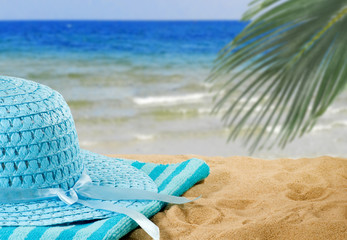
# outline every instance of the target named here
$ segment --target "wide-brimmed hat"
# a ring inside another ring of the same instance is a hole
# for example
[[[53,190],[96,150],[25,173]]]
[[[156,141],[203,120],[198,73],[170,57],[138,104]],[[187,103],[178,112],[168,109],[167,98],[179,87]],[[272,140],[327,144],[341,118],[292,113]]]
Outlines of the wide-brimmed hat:
[[[121,214],[125,214],[134,220],[155,239],[159,239],[159,232],[155,225],[136,210],[150,203],[154,200],[175,203],[186,203],[188,199],[158,193],[157,187],[151,178],[142,171],[120,161],[108,161],[107,157],[80,149],[74,121],[69,108],[63,97],[59,93],[44,85],[19,78],[0,76],[0,226],[37,226],[61,224],[112,217]]]

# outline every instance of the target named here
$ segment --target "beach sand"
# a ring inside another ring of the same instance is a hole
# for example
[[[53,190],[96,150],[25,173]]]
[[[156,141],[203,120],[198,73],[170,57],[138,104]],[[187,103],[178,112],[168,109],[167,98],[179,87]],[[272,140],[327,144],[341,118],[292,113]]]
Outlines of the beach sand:
[[[255,159],[247,157],[207,157],[191,155],[179,155],[175,156],[161,155],[115,155],[113,156],[149,162],[162,163],[172,163],[186,160],[193,157],[205,160],[211,169],[209,177],[196,185],[183,195],[187,197],[194,197],[202,195],[202,198],[192,203],[181,205],[170,205],[153,217],[152,221],[159,226],[162,240],[191,239],[290,239],[347,239],[347,159],[327,157],[295,160],[291,159],[267,160]],[[130,240],[151,239],[143,230],[138,228],[124,238]]]

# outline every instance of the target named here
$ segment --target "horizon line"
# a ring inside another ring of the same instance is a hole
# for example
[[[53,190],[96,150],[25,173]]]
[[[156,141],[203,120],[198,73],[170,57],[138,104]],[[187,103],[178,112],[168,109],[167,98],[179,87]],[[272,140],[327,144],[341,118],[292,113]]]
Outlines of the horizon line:
[[[0,19],[1,22],[10,21],[153,21],[151,22],[158,21],[244,21],[240,19]]]

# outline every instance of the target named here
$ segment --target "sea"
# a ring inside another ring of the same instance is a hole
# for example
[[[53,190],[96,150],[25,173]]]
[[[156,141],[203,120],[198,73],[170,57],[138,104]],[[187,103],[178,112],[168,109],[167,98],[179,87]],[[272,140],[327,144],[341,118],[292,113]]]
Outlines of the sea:
[[[248,22],[232,21],[1,21],[0,26],[0,74],[25,78],[47,85],[61,93],[69,104],[74,117],[81,147],[95,152],[107,154],[192,154],[210,156],[250,156],[249,147],[243,145],[242,138],[231,142],[226,142],[230,131],[222,124],[221,115],[212,115],[211,110],[214,105],[213,98],[215,94],[212,89],[213,84],[206,81],[218,53],[228,43],[246,26]],[[311,132],[292,142],[282,149],[275,146],[254,152],[251,156],[268,159],[285,158],[314,157],[324,155],[347,157],[347,95],[345,91],[318,122]]]

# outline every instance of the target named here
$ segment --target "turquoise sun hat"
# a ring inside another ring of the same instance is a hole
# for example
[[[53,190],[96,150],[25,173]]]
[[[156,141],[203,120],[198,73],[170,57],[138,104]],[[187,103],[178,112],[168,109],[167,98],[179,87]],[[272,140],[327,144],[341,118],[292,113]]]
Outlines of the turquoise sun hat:
[[[80,149],[74,121],[69,108],[62,95],[48,87],[32,81],[11,77],[0,76],[0,226],[42,226],[73,223],[82,221],[102,219],[124,214],[136,221],[145,231],[155,239],[159,239],[159,230],[156,226],[137,210],[153,201],[160,201],[179,204],[189,202],[189,199],[159,193],[156,185],[150,177],[142,171],[120,161],[106,161],[110,158]]]

